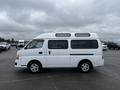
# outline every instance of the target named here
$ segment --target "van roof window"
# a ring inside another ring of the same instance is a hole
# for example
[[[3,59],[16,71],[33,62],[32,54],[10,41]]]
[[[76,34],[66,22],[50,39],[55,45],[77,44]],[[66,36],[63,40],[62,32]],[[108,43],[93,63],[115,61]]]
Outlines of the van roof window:
[[[75,37],[90,37],[90,33],[75,33]]]
[[[56,33],[55,36],[58,37],[70,37],[72,35],[69,33]]]

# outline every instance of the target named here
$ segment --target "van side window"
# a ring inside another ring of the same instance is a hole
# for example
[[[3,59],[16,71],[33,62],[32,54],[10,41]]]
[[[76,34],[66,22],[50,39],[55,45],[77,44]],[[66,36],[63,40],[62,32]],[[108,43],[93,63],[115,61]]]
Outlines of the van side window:
[[[32,41],[24,48],[27,49],[33,49],[38,48],[42,48],[44,40],[41,40],[37,39]]]
[[[51,49],[67,49],[68,47],[68,41],[66,40],[49,40],[48,43],[48,48]]]
[[[74,49],[97,49],[98,47],[98,41],[96,40],[71,40],[71,48]]]

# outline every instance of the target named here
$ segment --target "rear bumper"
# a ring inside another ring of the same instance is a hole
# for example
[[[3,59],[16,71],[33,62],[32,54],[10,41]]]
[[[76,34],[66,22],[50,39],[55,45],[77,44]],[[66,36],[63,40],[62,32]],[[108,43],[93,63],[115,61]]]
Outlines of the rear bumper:
[[[104,66],[104,59],[101,60],[95,64],[94,63],[93,67]]]

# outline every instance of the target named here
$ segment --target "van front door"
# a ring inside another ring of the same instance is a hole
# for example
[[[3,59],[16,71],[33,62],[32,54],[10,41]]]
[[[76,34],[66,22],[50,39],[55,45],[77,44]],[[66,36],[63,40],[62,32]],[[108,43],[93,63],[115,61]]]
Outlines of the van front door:
[[[42,39],[35,39],[33,40],[25,47],[23,53],[22,51],[22,55],[24,59],[22,60],[26,60],[28,62],[32,60],[39,60],[44,68],[46,65],[46,46],[45,48],[46,44],[46,41]],[[23,61],[23,62],[27,63],[24,61]]]
[[[68,40],[48,40],[48,44],[47,55],[47,67],[69,67],[70,63],[70,62],[69,59],[70,61],[70,56],[68,47],[69,45],[68,44]]]

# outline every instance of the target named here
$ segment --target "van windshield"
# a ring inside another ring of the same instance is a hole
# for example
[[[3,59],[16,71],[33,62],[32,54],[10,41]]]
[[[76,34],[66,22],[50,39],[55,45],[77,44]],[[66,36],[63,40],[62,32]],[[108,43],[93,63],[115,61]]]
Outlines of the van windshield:
[[[31,49],[42,48],[44,40],[34,39],[36,40],[32,40],[25,48],[26,49]]]

